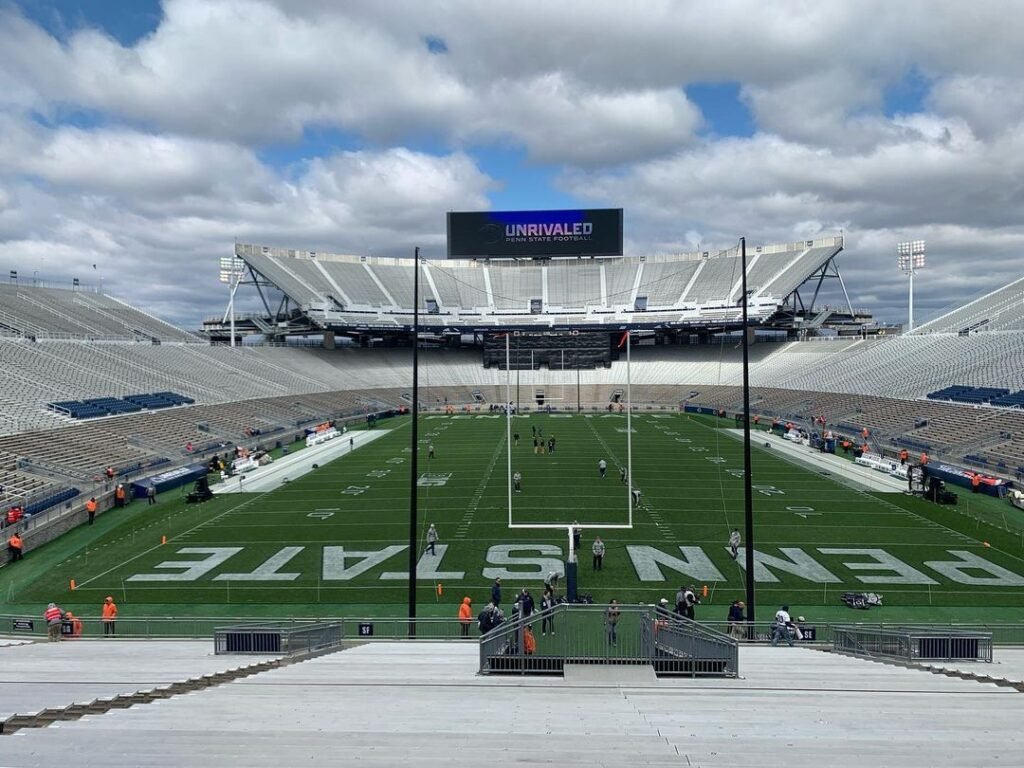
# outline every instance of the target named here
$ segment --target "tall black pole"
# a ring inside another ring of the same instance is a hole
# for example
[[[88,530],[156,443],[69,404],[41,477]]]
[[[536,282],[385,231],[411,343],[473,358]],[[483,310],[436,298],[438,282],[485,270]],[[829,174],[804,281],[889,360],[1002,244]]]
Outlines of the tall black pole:
[[[415,637],[416,599],[418,548],[417,496],[418,468],[418,329],[419,285],[419,247],[415,247],[414,260],[414,303],[412,338],[413,350],[412,409],[410,480],[409,554],[408,612],[409,622],[409,637]]]
[[[748,315],[747,274],[746,242],[744,236],[740,239],[741,251],[742,291],[742,364],[743,410],[744,485],[745,538],[746,545],[745,552],[747,619],[752,625],[755,621],[754,547],[754,528],[753,524],[750,413]]]

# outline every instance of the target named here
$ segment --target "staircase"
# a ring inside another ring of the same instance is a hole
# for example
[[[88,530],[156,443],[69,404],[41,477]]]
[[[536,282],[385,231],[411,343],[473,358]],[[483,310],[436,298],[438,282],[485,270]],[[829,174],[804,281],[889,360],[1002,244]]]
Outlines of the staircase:
[[[79,719],[87,715],[101,715],[116,709],[123,709],[198,691],[249,677],[267,671],[298,663],[342,650],[344,646],[335,646],[310,652],[257,662],[236,668],[191,678],[151,689],[119,694],[115,696],[99,698],[87,703],[78,703],[56,708],[48,708],[33,713],[15,714],[0,723],[0,736],[9,735],[23,729],[47,727],[54,723]]]

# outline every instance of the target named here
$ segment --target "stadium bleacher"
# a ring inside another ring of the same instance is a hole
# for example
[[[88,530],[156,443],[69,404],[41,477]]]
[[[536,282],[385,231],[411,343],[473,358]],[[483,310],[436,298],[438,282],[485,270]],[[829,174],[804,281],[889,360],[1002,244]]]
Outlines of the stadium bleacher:
[[[909,333],[916,335],[943,334],[961,334],[966,335],[999,331],[1024,331],[1024,278],[1021,278],[917,327]]]
[[[437,303],[438,311],[420,318],[424,325],[446,325],[467,316],[496,322],[602,324],[612,312],[617,322],[626,319],[635,322],[692,322],[734,320],[739,317],[740,256],[735,249],[721,254],[694,253],[671,256],[618,257],[595,260],[563,260],[525,264],[511,260],[476,261],[455,259],[422,261],[423,297]],[[395,326],[411,324],[414,260],[342,255],[237,243],[234,253],[286,294],[311,317],[330,323],[372,323]],[[774,313],[789,294],[842,250],[842,238],[826,238],[819,240],[759,247],[750,256],[747,275],[756,276],[759,283],[753,284],[749,310],[753,320],[764,319]]]
[[[38,501],[90,480],[108,464],[126,470],[189,460],[189,450],[240,442],[256,432],[265,438],[328,417],[357,415],[410,403],[411,351],[407,349],[325,349],[213,346],[101,294],[5,286],[0,293],[11,300],[0,312],[6,335],[0,336],[0,479],[3,500]],[[889,338],[755,344],[750,356],[755,411],[799,420],[826,413],[832,425],[868,426],[879,443],[935,452],[1009,475],[1024,466],[1024,330],[963,334],[930,332]],[[660,257],[555,263],[528,266],[458,261],[424,262],[422,288],[445,310],[463,316],[483,311],[499,324],[528,311],[533,294],[553,310],[544,321],[575,322],[596,307],[613,308],[621,321],[641,295],[651,306],[680,306],[702,299],[727,300],[738,293],[735,254],[710,258]],[[325,298],[389,315],[396,328],[407,319],[412,262],[245,247],[248,259],[311,303]],[[729,339],[718,345],[634,347],[631,372],[634,401],[672,409],[685,400],[735,411],[740,402],[741,355]],[[425,406],[505,402],[504,350],[494,346],[486,369],[479,350],[435,349],[421,352],[421,398]],[[603,408],[622,384],[622,363],[610,364],[607,333],[541,344],[543,377],[552,386],[578,386],[582,404]],[[783,293],[836,252],[834,245],[755,250],[750,261],[751,290]],[[1002,322],[1012,325],[1011,312],[1022,314],[1013,284],[973,307],[997,307]],[[558,371],[564,354],[592,369]],[[97,419],[72,428],[73,417]],[[645,317],[680,317],[647,310]]]
[[[0,284],[0,327],[10,335],[30,336],[37,338],[110,338],[200,342],[200,338],[112,297],[84,289],[70,290],[22,286],[15,284]]]

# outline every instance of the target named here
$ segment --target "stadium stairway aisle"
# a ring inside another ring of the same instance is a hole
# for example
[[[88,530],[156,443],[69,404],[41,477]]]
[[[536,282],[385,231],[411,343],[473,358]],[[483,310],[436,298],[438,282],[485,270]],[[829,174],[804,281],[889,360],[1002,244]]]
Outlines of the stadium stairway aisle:
[[[245,666],[257,661],[279,658],[275,655],[253,656],[214,656],[212,641],[90,641],[83,640],[56,643],[40,642],[5,645],[0,640],[0,723],[15,714],[26,714],[132,693]],[[0,737],[0,755],[4,754],[7,737]]]
[[[75,766],[292,766],[313,761],[374,767],[549,764],[572,766],[747,766],[779,761],[787,766],[979,766],[1015,764],[1023,750],[1019,727],[1024,710],[1024,697],[1014,691],[800,648],[742,648],[740,664],[742,680],[663,680],[651,685],[572,683],[564,680],[476,676],[479,646],[469,643],[381,643],[361,646],[186,696],[20,734],[0,743],[6,766],[58,766],[73,753]]]

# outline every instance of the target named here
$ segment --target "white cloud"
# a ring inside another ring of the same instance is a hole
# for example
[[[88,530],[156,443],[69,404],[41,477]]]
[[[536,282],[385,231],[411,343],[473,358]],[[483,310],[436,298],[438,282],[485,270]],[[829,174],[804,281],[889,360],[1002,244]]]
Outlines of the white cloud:
[[[523,148],[532,166],[559,173],[561,188],[578,200],[626,207],[628,245],[635,252],[664,252],[731,244],[741,233],[758,242],[785,241],[843,228],[849,239],[842,261],[854,299],[893,319],[901,315],[903,283],[892,275],[892,248],[901,237],[928,238],[933,265],[918,280],[921,307],[938,307],[1020,275],[1024,161],[1024,62],[1019,53],[1021,30],[1014,4],[924,0],[778,4],[737,0],[710,5],[657,0],[636,7],[609,0],[523,0],[510,4],[471,1],[341,4],[327,0],[165,0],[159,27],[129,47],[97,29],[76,29],[57,40],[7,5],[0,10],[0,241],[5,261],[83,270],[97,262],[127,295],[193,323],[216,303],[215,264],[235,237],[308,248],[401,255],[417,244],[441,253],[446,209],[489,207],[488,194],[513,179],[486,176],[488,149]],[[753,138],[700,138],[708,120],[686,96],[687,84],[736,82],[757,126]],[[887,97],[910,73],[927,85],[922,104],[909,103],[887,116]],[[347,151],[305,142],[325,127],[342,133]],[[260,158],[282,144],[304,160],[276,167]],[[423,42],[427,35],[443,39],[448,53],[432,55]]]
[[[360,253],[407,255],[415,245],[425,246],[425,253],[442,254],[445,209],[486,207],[485,193],[493,183],[464,153],[436,156],[400,149],[340,153],[277,172],[259,163],[248,151],[232,145],[134,133],[122,129],[84,133],[63,128],[50,131],[37,127],[23,131],[22,139],[36,148],[15,165],[5,156],[0,170],[0,268],[67,280],[74,276],[91,283],[103,279],[106,290],[192,328],[224,304],[223,290],[216,282],[218,258],[230,254],[233,239]]]

